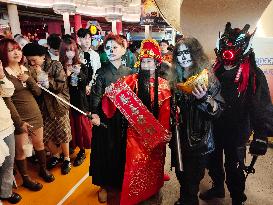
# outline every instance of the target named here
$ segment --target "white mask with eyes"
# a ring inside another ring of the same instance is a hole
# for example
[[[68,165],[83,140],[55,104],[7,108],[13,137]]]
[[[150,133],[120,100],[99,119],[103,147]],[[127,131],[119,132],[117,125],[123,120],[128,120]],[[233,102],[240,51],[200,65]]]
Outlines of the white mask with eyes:
[[[178,49],[177,59],[178,63],[181,67],[186,68],[191,67],[193,64],[192,58],[188,48],[185,44],[181,44]]]

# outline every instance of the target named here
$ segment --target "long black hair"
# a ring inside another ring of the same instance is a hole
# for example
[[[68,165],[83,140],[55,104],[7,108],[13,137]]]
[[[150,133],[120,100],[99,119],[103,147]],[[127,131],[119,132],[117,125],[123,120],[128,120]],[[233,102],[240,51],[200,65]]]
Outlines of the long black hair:
[[[158,96],[158,77],[159,63],[155,72],[154,92],[154,102],[153,107],[151,102],[150,87],[150,70],[142,70],[141,67],[139,71],[138,88],[138,96],[142,102],[153,114],[155,118],[158,118],[159,109]]]

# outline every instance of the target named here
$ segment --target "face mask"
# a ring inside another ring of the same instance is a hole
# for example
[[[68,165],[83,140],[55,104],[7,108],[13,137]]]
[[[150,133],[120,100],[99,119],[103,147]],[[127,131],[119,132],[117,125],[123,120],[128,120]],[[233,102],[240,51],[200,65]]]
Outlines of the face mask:
[[[67,51],[66,54],[67,58],[71,60],[72,59],[74,58],[75,54],[75,52],[73,51]]]
[[[193,61],[192,60],[191,55],[187,46],[183,44],[181,44],[178,49],[177,54],[178,52],[177,56],[177,60],[180,66],[184,68],[187,68],[193,65]]]

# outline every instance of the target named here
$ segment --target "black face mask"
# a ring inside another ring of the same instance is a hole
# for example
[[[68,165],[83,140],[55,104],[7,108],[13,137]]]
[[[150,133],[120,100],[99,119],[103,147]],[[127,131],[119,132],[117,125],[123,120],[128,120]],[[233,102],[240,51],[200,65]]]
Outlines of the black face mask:
[[[144,105],[151,111],[151,107],[150,90],[150,71],[148,70],[144,70],[140,69],[139,71],[138,84],[138,96]]]

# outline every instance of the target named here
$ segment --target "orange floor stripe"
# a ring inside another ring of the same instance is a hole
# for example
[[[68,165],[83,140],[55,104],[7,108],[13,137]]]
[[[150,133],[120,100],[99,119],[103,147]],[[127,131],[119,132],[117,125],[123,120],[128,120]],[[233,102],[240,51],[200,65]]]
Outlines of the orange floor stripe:
[[[13,190],[18,193],[22,196],[21,202],[17,205],[55,205],[59,203],[63,198],[73,187],[77,182],[85,176],[89,169],[89,159],[90,151],[88,150],[86,154],[87,157],[82,165],[78,167],[72,167],[71,172],[67,175],[61,175],[60,167],[56,167],[55,169],[51,170],[55,177],[55,181],[51,183],[45,183],[42,179],[37,176],[35,170],[39,170],[37,166],[30,166],[29,171],[30,169],[30,176],[34,179],[38,181],[43,184],[43,189],[38,192],[32,192],[23,187],[19,186],[18,188]],[[83,186],[77,187],[81,189],[79,194],[77,189],[75,192],[75,202],[73,199],[74,195],[69,200],[69,204],[79,204],[84,205],[88,203],[78,203],[78,195],[80,195],[82,199],[84,195],[87,195],[90,203],[87,204],[93,205],[99,204],[97,201],[97,197],[96,192],[98,188],[94,186],[91,186],[90,178],[83,183],[87,186],[84,187],[85,193],[81,192]],[[18,172],[16,178],[17,184],[20,185],[22,182]],[[72,163],[76,155],[74,154],[71,158]],[[3,202],[4,205],[10,205],[6,202]]]

